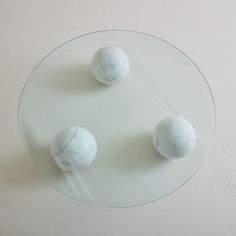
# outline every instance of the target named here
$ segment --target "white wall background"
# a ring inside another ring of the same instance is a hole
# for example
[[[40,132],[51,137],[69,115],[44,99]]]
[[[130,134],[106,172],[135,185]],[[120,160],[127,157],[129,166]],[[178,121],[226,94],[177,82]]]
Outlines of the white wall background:
[[[235,127],[236,113],[235,109],[236,89],[236,26],[236,2],[232,0],[197,0],[148,0],[144,1],[132,0],[93,0],[20,0],[0,0],[0,107],[1,111],[0,138],[0,236],[49,236],[54,235],[111,236],[183,236],[236,235],[236,148]],[[206,160],[198,173],[183,187],[176,192],[157,202],[144,206],[126,209],[111,209],[92,207],[74,201],[59,193],[44,182],[28,162],[22,150],[17,132],[16,118],[19,96],[28,76],[32,69],[49,51],[70,38],[92,31],[115,28],[136,30],[152,34],[171,42],[190,56],[202,70],[209,82],[214,94],[217,108],[217,131],[215,140],[211,147],[211,156]]]

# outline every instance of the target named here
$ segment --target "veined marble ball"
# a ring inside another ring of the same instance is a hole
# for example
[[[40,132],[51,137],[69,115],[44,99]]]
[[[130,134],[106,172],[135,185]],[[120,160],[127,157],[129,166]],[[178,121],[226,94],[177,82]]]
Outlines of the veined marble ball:
[[[181,158],[185,156],[190,152],[191,152],[194,147],[196,143],[196,134],[195,130],[190,122],[185,119],[178,116],[172,116],[163,119],[157,124],[153,132],[153,136],[152,137],[154,146],[158,153],[167,158],[172,159]]]
[[[96,156],[97,148],[96,141],[94,137],[87,129],[80,127],[70,127],[64,129],[57,134],[53,141],[51,145],[51,153],[54,158],[55,163],[62,169],[65,171],[70,171],[70,172],[82,169],[89,166],[94,160]]]
[[[95,78],[100,82],[106,85],[112,85],[117,83],[124,79],[127,75],[129,70],[129,61],[128,57],[124,51],[119,48],[115,47],[101,47],[95,54],[92,59],[91,66],[91,70]]]

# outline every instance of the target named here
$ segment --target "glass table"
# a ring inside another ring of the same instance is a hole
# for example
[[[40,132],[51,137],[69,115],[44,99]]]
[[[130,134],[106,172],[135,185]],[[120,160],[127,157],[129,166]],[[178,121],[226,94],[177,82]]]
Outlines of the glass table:
[[[187,55],[166,41],[153,36],[138,32],[119,30],[110,30],[90,33],[73,39],[61,45],[48,54],[36,67],[31,74],[23,90],[19,105],[18,118],[19,133],[26,151],[33,165],[46,181],[59,191],[79,201],[97,206],[114,207],[129,207],[148,203],[160,199],[177,189],[189,180],[200,167],[203,160],[207,155],[207,147],[214,135],[215,127],[215,107],[213,97],[207,82],[200,70]],[[62,129],[72,125],[81,126],[90,130],[96,138],[98,150],[95,162],[86,169],[73,173],[64,172],[56,166],[50,153],[50,145],[55,135]],[[159,155],[153,148],[151,138],[153,128],[161,118],[176,114],[181,115],[192,123],[196,130],[198,136],[197,145],[191,153],[184,158],[176,160],[169,160]],[[127,78],[119,84],[111,86],[102,85],[93,78],[90,69],[90,62],[96,50],[104,46],[118,46],[126,52],[130,61],[130,70]]]

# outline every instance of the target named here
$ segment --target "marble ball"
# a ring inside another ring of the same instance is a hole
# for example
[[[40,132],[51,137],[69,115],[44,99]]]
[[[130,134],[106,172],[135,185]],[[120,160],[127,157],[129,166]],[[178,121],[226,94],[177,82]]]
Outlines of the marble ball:
[[[192,151],[196,143],[196,133],[194,128],[190,122],[183,118],[179,116],[171,116],[161,120],[156,126],[153,132],[152,138],[154,146],[158,153],[167,158],[172,159],[182,158]]]
[[[97,80],[103,84],[108,85],[112,85],[117,83],[124,79],[127,75],[129,70],[129,61],[128,57],[124,51],[119,48],[115,47],[101,47],[95,54],[92,59],[91,66],[91,70],[94,76]]]
[[[55,163],[59,166],[62,170],[71,172],[83,169],[89,166],[94,160],[96,156],[97,148],[96,141],[94,137],[87,129],[80,127],[68,127],[59,132],[54,139],[51,145],[51,153],[54,158]]]

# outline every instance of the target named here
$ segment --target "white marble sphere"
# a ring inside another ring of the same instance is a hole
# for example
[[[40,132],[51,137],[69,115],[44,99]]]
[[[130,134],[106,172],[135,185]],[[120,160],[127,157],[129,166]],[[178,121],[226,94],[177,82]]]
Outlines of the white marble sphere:
[[[96,156],[97,148],[96,141],[94,137],[87,129],[80,127],[68,127],[59,132],[54,139],[51,145],[51,153],[54,158],[55,163],[62,169],[65,171],[71,171],[69,172],[80,170],[84,168],[89,166],[94,160]]]
[[[129,70],[129,61],[128,57],[124,51],[119,48],[115,47],[101,47],[95,54],[92,59],[91,66],[91,70],[95,78],[100,82],[106,85],[112,85],[117,83],[124,79],[127,75]]]
[[[153,132],[152,138],[154,146],[158,153],[167,158],[172,159],[182,158],[192,151],[196,143],[196,134],[195,130],[190,122],[185,119],[178,116],[171,116],[161,120],[156,126]]]

